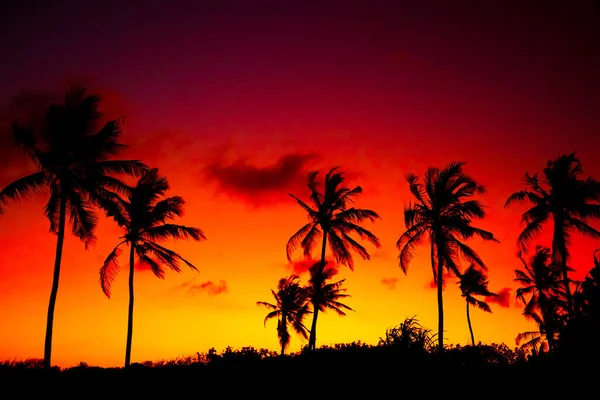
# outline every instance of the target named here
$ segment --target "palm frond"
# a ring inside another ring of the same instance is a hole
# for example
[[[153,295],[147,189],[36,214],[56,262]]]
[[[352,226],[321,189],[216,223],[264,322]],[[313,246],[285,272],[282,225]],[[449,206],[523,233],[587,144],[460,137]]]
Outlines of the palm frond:
[[[295,249],[304,241],[308,233],[316,226],[312,223],[308,223],[301,228],[295,233],[291,236],[286,245],[286,255],[289,263],[292,261],[291,257]],[[312,245],[314,248],[314,243],[311,241],[307,242],[307,247],[311,247],[308,245]]]
[[[110,299],[111,293],[111,287],[112,283],[116,277],[120,269],[118,262],[118,258],[121,254],[121,249],[118,247],[125,242],[121,242],[114,248],[105,260],[103,265],[100,270],[100,282],[101,288],[104,294]]]
[[[71,191],[68,195],[67,199],[68,203],[67,208],[70,222],[72,226],[72,234],[84,242],[86,249],[95,244],[96,238],[94,232],[98,222],[98,217],[96,212],[86,199],[81,194],[76,191]]]
[[[39,172],[23,177],[9,184],[0,191],[0,205],[6,205],[9,200],[20,200],[32,195],[43,193],[44,189],[49,183],[49,175],[45,172]]]
[[[206,239],[201,229],[197,228],[173,224],[164,224],[161,225],[150,227],[144,230],[141,234],[142,237],[150,241],[164,241],[170,239],[182,239],[198,241],[204,240]]]

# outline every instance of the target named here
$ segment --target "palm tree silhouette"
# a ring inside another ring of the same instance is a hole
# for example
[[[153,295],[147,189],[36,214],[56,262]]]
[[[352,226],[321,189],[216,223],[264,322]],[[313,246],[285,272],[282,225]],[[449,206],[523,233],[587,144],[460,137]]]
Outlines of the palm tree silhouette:
[[[175,271],[180,273],[179,260],[196,271],[194,265],[174,251],[164,247],[158,243],[170,239],[189,239],[197,241],[206,239],[202,231],[198,228],[172,224],[166,222],[177,216],[182,216],[184,201],[180,196],[163,197],[169,188],[168,178],[159,174],[158,169],[154,168],[147,171],[138,181],[136,186],[132,188],[127,199],[116,197],[105,206],[108,214],[124,231],[123,239],[109,254],[100,270],[100,282],[102,290],[106,296],[110,298],[111,290],[111,284],[119,271],[118,257],[121,253],[120,246],[125,244],[129,246],[129,299],[125,367],[130,366],[133,328],[134,284],[135,256],[142,263],[148,266],[157,277],[164,279],[163,264]]]
[[[34,194],[42,193],[44,188],[49,188],[50,197],[43,211],[50,222],[50,232],[57,235],[57,241],[52,285],[48,308],[44,352],[44,368],[51,368],[51,359],[54,313],[58,289],[66,223],[68,218],[74,235],[84,242],[86,248],[96,242],[94,232],[99,218],[93,206],[103,206],[106,196],[114,192],[128,193],[128,187],[110,174],[141,175],[147,168],[139,161],[132,160],[124,161],[107,159],[127,148],[118,141],[121,134],[121,120],[111,120],[98,129],[101,114],[98,109],[100,97],[92,95],[87,97],[85,89],[73,89],[66,93],[64,104],[50,106],[46,115],[45,126],[39,130],[14,123],[13,132],[18,143],[35,164],[37,172],[19,179],[6,186],[0,193],[0,204],[6,205],[8,201],[22,199]]]
[[[545,352],[548,352],[549,348],[547,337],[539,331],[530,331],[524,332],[518,334],[515,341],[517,346],[524,350],[529,351],[534,355],[538,355]]]
[[[264,319],[265,327],[268,320],[274,318],[278,318],[277,325],[277,331],[279,342],[281,346],[281,355],[283,355],[290,342],[290,335],[288,329],[289,324],[295,332],[306,339],[308,337],[306,328],[303,323],[304,316],[310,313],[307,300],[309,299],[307,290],[299,285],[297,275],[292,275],[279,280],[277,288],[277,292],[271,290],[273,296],[275,300],[275,304],[261,301],[257,301],[257,305],[266,307],[270,311]]]
[[[335,268],[325,268],[319,275],[320,262],[316,262],[309,270],[310,277],[309,282],[306,288],[309,294],[309,298],[314,309],[318,309],[321,313],[329,309],[334,311],[340,316],[346,316],[345,311],[354,311],[353,309],[339,301],[342,299],[352,297],[345,293],[346,289],[342,287],[345,279],[332,283],[328,283],[336,273]]]
[[[539,326],[541,340],[547,340],[549,349],[553,351],[560,324],[561,308],[564,308],[564,299],[563,288],[561,291],[561,266],[553,260],[549,248],[538,245],[533,255],[528,262],[523,258],[522,253],[517,254],[523,265],[523,269],[514,269],[515,277],[514,281],[522,286],[516,290],[516,299],[524,305],[523,315],[528,319],[533,320]],[[535,338],[538,336],[526,335],[530,338]]]
[[[497,242],[492,233],[472,226],[473,219],[483,219],[486,214],[482,204],[476,200],[464,200],[476,194],[485,194],[485,188],[463,172],[464,162],[451,162],[442,170],[431,166],[424,175],[424,183],[420,183],[418,177],[410,172],[406,177],[410,190],[417,202],[405,205],[404,210],[405,225],[407,229],[399,238],[396,245],[399,250],[400,269],[406,274],[416,247],[427,237],[430,243],[433,278],[437,286],[438,310],[438,350],[443,352],[443,337],[444,319],[443,302],[444,270],[459,276],[458,260],[460,256],[483,269],[487,269],[482,259],[473,249],[461,241],[477,236],[484,240]]]
[[[466,301],[466,312],[469,329],[473,346],[475,346],[475,341],[470,316],[470,310],[469,306],[472,305],[486,312],[492,313],[490,306],[483,300],[479,300],[474,296],[497,297],[498,295],[488,290],[488,282],[487,277],[484,271],[472,263],[459,277],[459,284],[462,295]]]
[[[583,170],[580,162],[574,152],[549,161],[543,171],[544,178],[539,178],[537,173],[530,175],[526,172],[524,180],[529,189],[516,192],[507,199],[505,207],[509,206],[514,203],[522,203],[527,201],[532,204],[531,208],[522,214],[521,222],[526,224],[517,241],[519,249],[526,250],[529,244],[543,229],[543,225],[551,219],[553,223],[552,255],[553,259],[561,268],[568,312],[573,312],[572,299],[568,273],[569,245],[572,230],[594,238],[600,238],[600,232],[588,224],[589,219],[600,218],[600,182],[590,177],[582,179]]]
[[[296,232],[289,240],[286,247],[287,259],[291,263],[291,255],[298,246],[302,248],[305,256],[311,256],[311,252],[317,244],[318,239],[322,238],[321,247],[321,264],[315,276],[320,277],[325,267],[325,252],[328,244],[336,263],[347,266],[353,271],[354,263],[351,250],[357,253],[365,260],[369,260],[370,256],[367,250],[355,239],[350,236],[354,233],[358,235],[360,239],[367,240],[378,248],[380,247],[379,239],[372,233],[359,225],[366,220],[373,222],[380,217],[375,211],[350,207],[354,197],[362,192],[362,188],[358,186],[352,189],[342,186],[345,180],[343,174],[338,167],[334,167],[326,174],[323,191],[319,191],[319,184],[316,180],[318,174],[317,170],[308,174],[308,187],[310,191],[310,201],[313,207],[307,204],[294,195],[290,194],[307,213],[310,221]],[[316,328],[319,309],[314,310],[308,347],[310,351],[316,348]]]

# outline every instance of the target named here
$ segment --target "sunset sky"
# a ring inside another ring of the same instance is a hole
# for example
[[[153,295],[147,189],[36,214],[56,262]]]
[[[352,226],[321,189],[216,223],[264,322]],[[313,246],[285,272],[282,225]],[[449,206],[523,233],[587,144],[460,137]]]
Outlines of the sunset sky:
[[[465,170],[489,189],[481,199],[488,207],[489,218],[476,224],[495,233],[501,244],[470,241],[488,265],[491,290],[505,294],[492,305],[493,313],[471,312],[476,340],[514,345],[517,333],[536,328],[523,317],[514,297],[513,269],[522,266],[514,254],[520,216],[526,207],[503,208],[509,194],[522,188],[523,173],[541,171],[548,159],[576,150],[586,173],[600,178],[600,74],[600,7],[596,1],[237,1],[59,1],[9,0],[0,4],[0,153],[0,187],[31,171],[29,163],[9,148],[7,122],[61,94],[71,83],[82,83],[103,97],[102,108],[108,118],[127,116],[122,140],[131,146],[121,157],[143,160],[169,177],[172,194],[186,198],[186,214],[176,222],[201,228],[208,240],[198,243],[175,242],[170,246],[195,264],[199,271],[168,272],[162,281],[146,269],[137,271],[132,361],[170,359],[216,348],[251,346],[278,350],[275,320],[263,325],[266,310],[256,306],[256,301],[269,301],[279,279],[296,271],[306,283],[306,262],[299,250],[290,266],[284,254],[288,238],[306,222],[306,215],[287,193],[307,198],[306,173],[339,165],[347,174],[349,184],[364,187],[356,206],[376,210],[383,219],[365,226],[381,239],[381,250],[370,247],[371,261],[357,258],[354,272],[342,266],[337,278],[345,279],[353,312],[343,319],[334,314],[320,315],[317,345],[359,341],[375,344],[387,329],[414,315],[425,327],[437,330],[437,306],[426,245],[420,249],[405,276],[398,266],[396,240],[404,232],[403,205],[411,199],[404,173],[423,174],[428,166],[443,166],[451,160],[467,161]],[[111,220],[101,220],[96,247],[88,250],[71,235],[66,238],[54,325],[53,364],[66,367],[83,361],[97,366],[121,366],[124,360],[127,316],[127,276],[125,255],[109,300],[100,289],[97,272],[121,233]],[[0,360],[42,357],[56,240],[42,211],[46,195],[9,205],[0,219]],[[464,302],[453,279],[445,292],[447,343],[469,343]],[[592,251],[600,245],[575,235],[572,252],[576,279],[592,268]],[[296,352],[304,342],[294,335],[289,349]],[[537,243],[550,245],[546,234]]]

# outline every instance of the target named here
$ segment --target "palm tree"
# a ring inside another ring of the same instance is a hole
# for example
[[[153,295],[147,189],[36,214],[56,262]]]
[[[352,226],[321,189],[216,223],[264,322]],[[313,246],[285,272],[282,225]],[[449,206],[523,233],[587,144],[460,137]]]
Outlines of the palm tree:
[[[523,269],[514,269],[515,277],[514,281],[522,286],[516,290],[516,299],[524,305],[523,315],[528,319],[533,320],[539,326],[540,335],[548,341],[549,349],[553,350],[560,323],[561,308],[565,308],[560,301],[564,297],[561,288],[561,266],[553,261],[549,248],[538,245],[534,254],[527,263],[523,258],[522,253],[517,254],[523,265]]]
[[[35,164],[37,172],[19,179],[6,186],[0,193],[0,204],[5,205],[11,200],[19,200],[34,194],[42,193],[44,188],[48,188],[50,196],[43,212],[50,221],[50,232],[57,235],[56,251],[52,285],[48,308],[44,352],[44,368],[50,368],[55,304],[58,290],[64,237],[68,218],[74,235],[84,242],[86,247],[95,243],[94,232],[99,218],[93,206],[102,206],[111,191],[128,193],[127,187],[110,173],[138,176],[147,168],[139,161],[108,160],[110,156],[116,155],[127,147],[118,141],[121,134],[121,120],[111,120],[98,130],[101,115],[98,109],[100,98],[96,96],[87,96],[84,89],[73,89],[66,94],[64,104],[49,106],[43,130],[23,126],[15,122],[13,126],[13,132],[18,143]]]
[[[427,237],[430,243],[433,278],[437,286],[438,310],[438,350],[443,352],[443,336],[444,320],[443,301],[444,271],[460,276],[458,262],[461,257],[485,270],[487,268],[478,254],[462,241],[477,236],[484,240],[497,242],[492,233],[472,226],[473,219],[483,219],[486,214],[483,206],[478,200],[468,199],[475,194],[485,194],[485,188],[463,172],[464,162],[451,162],[442,170],[431,166],[424,175],[424,183],[420,183],[418,177],[410,172],[406,177],[410,190],[417,202],[405,205],[404,210],[405,225],[407,229],[399,238],[396,245],[399,250],[400,269],[406,274],[416,247]]]
[[[484,271],[472,263],[459,278],[459,284],[462,295],[466,301],[466,312],[469,329],[473,346],[475,346],[474,336],[470,316],[470,310],[469,306],[472,305],[486,312],[490,313],[492,312],[490,306],[483,300],[479,300],[474,296],[497,297],[498,295],[488,290],[488,282],[487,277]]]
[[[326,174],[323,191],[319,190],[319,184],[317,180],[318,171],[308,173],[308,187],[310,191],[310,206],[294,195],[290,194],[308,215],[309,222],[297,231],[289,240],[286,247],[287,258],[291,263],[291,255],[296,248],[301,247],[305,256],[311,256],[311,252],[317,245],[318,240],[322,238],[321,245],[321,264],[316,275],[320,281],[325,266],[325,255],[328,244],[337,265],[346,265],[353,271],[354,263],[351,250],[357,253],[365,260],[370,260],[369,252],[350,234],[357,234],[361,240],[366,240],[379,248],[380,244],[379,239],[372,233],[360,225],[366,220],[373,222],[380,217],[375,211],[350,207],[354,197],[362,192],[362,188],[358,186],[352,189],[343,186],[345,179],[338,167],[334,167]],[[316,329],[319,309],[314,309],[308,348],[313,351],[316,346]]]
[[[577,231],[586,236],[594,238],[600,238],[600,232],[587,223],[592,219],[600,218],[600,182],[590,177],[585,179],[581,178],[583,171],[581,164],[574,152],[549,161],[543,171],[544,178],[539,178],[537,173],[530,175],[526,172],[524,180],[529,189],[516,192],[507,199],[505,207],[515,203],[522,203],[526,201],[532,204],[531,208],[523,213],[521,220],[525,227],[519,236],[517,242],[520,250],[526,250],[531,241],[541,232],[545,223],[552,219],[554,227],[552,241],[552,258],[561,268],[568,312],[573,312],[572,298],[568,274],[569,244],[572,231]]]
[[[125,368],[130,365],[133,328],[134,290],[134,276],[135,256],[142,263],[148,266],[157,277],[164,279],[164,271],[162,266],[166,266],[175,271],[180,273],[179,260],[196,271],[194,265],[174,251],[164,247],[158,243],[170,239],[189,239],[197,241],[206,239],[202,231],[198,228],[166,223],[176,216],[182,216],[184,201],[180,196],[164,197],[169,187],[167,178],[159,174],[158,169],[154,168],[147,171],[138,181],[131,191],[127,199],[115,198],[111,203],[106,205],[107,212],[123,230],[122,240],[109,254],[100,270],[100,282],[103,293],[109,298],[111,294],[111,285],[119,270],[118,258],[121,253],[120,246],[125,244],[129,246],[129,300]]]
[[[266,307],[270,311],[264,319],[265,327],[268,320],[274,318],[278,318],[277,325],[277,333],[281,349],[281,355],[284,355],[290,341],[290,335],[288,329],[289,324],[294,331],[306,339],[308,337],[306,328],[303,323],[304,317],[310,312],[308,306],[308,293],[306,289],[302,288],[298,282],[299,277],[295,275],[290,276],[279,280],[277,288],[277,292],[271,290],[273,296],[275,300],[275,304],[261,301],[257,301],[257,305]]]
[[[340,299],[352,297],[345,293],[346,289],[342,287],[345,279],[332,283],[328,283],[336,273],[335,268],[325,268],[319,276],[320,262],[316,262],[309,270],[310,277],[308,286],[306,288],[309,294],[309,298],[314,309],[318,309],[319,312],[324,312],[329,309],[334,311],[340,316],[346,316],[345,310],[350,311],[354,311],[352,308],[340,302]]]

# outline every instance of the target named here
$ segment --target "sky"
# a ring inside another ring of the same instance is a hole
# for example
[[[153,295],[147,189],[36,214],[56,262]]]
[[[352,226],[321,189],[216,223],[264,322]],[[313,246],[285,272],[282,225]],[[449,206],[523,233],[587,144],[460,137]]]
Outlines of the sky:
[[[523,187],[524,173],[540,171],[550,159],[576,150],[586,173],[599,178],[600,6],[596,1],[254,1],[188,1],[100,2],[9,0],[0,5],[0,146],[0,186],[31,172],[32,166],[10,148],[8,126],[13,119],[35,114],[73,84],[82,84],[102,97],[101,107],[106,118],[126,116],[122,140],[130,146],[121,158],[141,159],[170,178],[170,194],[186,198],[185,215],[176,222],[203,229],[207,241],[168,244],[199,268],[168,271],[163,281],[144,268],[136,270],[132,362],[171,359],[230,346],[278,349],[275,320],[263,325],[266,310],[257,306],[256,301],[272,301],[271,293],[280,278],[296,273],[307,282],[306,261],[299,250],[289,264],[284,250],[289,237],[308,221],[288,192],[307,199],[306,173],[338,166],[347,174],[347,185],[364,187],[356,206],[377,211],[382,219],[364,226],[380,237],[381,249],[369,248],[371,260],[356,259],[354,271],[340,265],[337,279],[344,279],[353,311],[343,318],[329,312],[319,317],[318,346],[360,341],[374,345],[387,329],[414,315],[424,327],[437,330],[437,306],[426,245],[419,249],[405,276],[399,268],[395,242],[404,231],[403,206],[412,199],[404,175],[411,171],[421,176],[429,166],[442,167],[452,160],[466,161],[465,171],[489,189],[480,199],[487,207],[488,217],[476,225],[493,232],[501,243],[470,242],[488,265],[490,289],[503,295],[491,304],[493,313],[471,312],[476,341],[514,345],[517,333],[536,329],[514,300],[514,269],[520,267],[515,245],[523,206],[504,208],[506,197]],[[126,256],[109,300],[100,289],[98,271],[121,235],[113,221],[101,219],[96,246],[88,250],[72,236],[66,237],[54,326],[53,363],[67,368],[82,361],[99,366],[121,366],[124,360],[127,319]],[[44,194],[9,205],[0,219],[0,360],[41,358],[56,241],[43,214]],[[464,303],[453,279],[444,291],[447,342],[456,345],[470,342]],[[592,252],[600,245],[576,235],[572,246],[575,278],[582,278],[592,266]],[[307,342],[293,336],[290,351],[298,351]],[[550,225],[536,243],[549,246]]]

